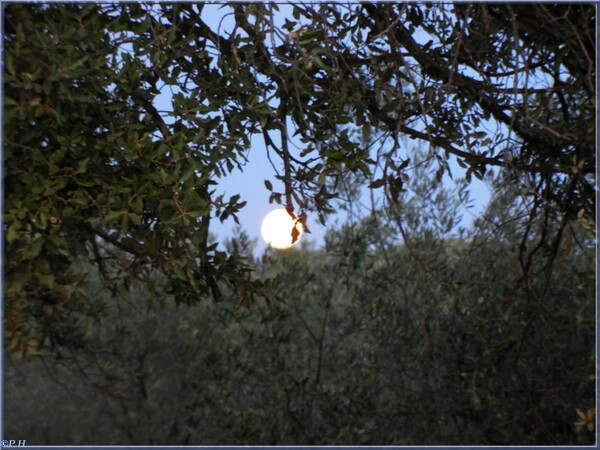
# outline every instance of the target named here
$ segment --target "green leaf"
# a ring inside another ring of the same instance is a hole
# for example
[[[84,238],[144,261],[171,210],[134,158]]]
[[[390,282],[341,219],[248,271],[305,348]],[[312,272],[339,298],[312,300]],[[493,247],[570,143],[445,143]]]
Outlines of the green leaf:
[[[143,210],[143,202],[142,197],[138,196],[130,203],[131,209],[135,214],[142,214]]]
[[[19,233],[13,223],[8,229],[5,236],[6,239],[9,244],[15,242],[19,237]]]
[[[108,223],[112,223],[114,222],[121,217],[124,213],[124,211],[110,211],[105,217],[105,221]]]
[[[35,218],[34,224],[40,229],[46,229],[48,224],[48,216],[46,212],[44,211],[40,211]]]
[[[315,66],[327,72],[328,72],[332,69],[326,65],[325,64],[318,55],[314,55],[312,61],[314,62]]]
[[[88,157],[82,160],[78,163],[78,167],[76,173],[83,173],[87,172],[87,168],[90,160],[90,157]]]
[[[207,217],[210,211],[209,208],[205,208],[199,209],[197,208],[187,212],[187,214],[191,217],[197,219],[195,218]]]
[[[42,286],[48,289],[52,289],[55,285],[55,279],[54,275],[50,274],[46,274],[36,273],[34,275]]]
[[[181,265],[177,264],[176,264],[172,266],[175,274],[178,279],[183,281],[187,280],[187,277]]]
[[[140,215],[133,213],[127,213],[128,218],[133,224],[138,226],[142,225],[142,221]]]

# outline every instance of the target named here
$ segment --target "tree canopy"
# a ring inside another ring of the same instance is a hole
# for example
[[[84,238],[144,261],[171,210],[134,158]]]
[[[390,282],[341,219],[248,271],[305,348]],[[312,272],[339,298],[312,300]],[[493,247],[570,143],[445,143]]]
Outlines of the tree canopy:
[[[577,252],[563,251],[550,280],[537,276],[531,284],[549,291],[542,308],[530,299],[528,291],[516,282],[520,234],[505,227],[502,233],[488,234],[492,225],[482,220],[468,239],[430,237],[444,221],[417,202],[408,210],[405,231],[411,238],[411,248],[390,242],[386,216],[367,214],[326,233],[324,249],[301,248],[291,252],[269,252],[254,260],[258,277],[280,277],[279,291],[286,301],[235,310],[232,292],[221,302],[205,302],[186,309],[167,303],[164,309],[147,312],[142,309],[150,292],[138,288],[127,301],[115,299],[91,271],[88,288],[108,306],[101,327],[92,317],[83,320],[87,344],[97,352],[65,351],[60,359],[36,358],[20,361],[10,353],[4,365],[4,431],[7,436],[27,436],[27,444],[60,445],[560,445],[593,444],[595,437],[595,294],[594,245]],[[496,197],[497,214],[504,214],[511,196]],[[457,200],[448,192],[449,204]]]
[[[142,282],[156,303],[169,298],[192,304],[207,296],[219,300],[231,291],[241,306],[258,297],[275,298],[274,283],[253,277],[248,259],[235,251],[226,251],[208,238],[212,220],[233,220],[244,205],[239,195],[217,196],[213,186],[245,162],[252,134],[261,136],[273,165],[273,176],[264,182],[272,202],[284,204],[306,227],[306,212],[315,211],[325,222],[342,177],[351,172],[369,179],[370,188],[384,190],[388,208],[401,222],[405,184],[415,169],[407,138],[427,149],[427,156],[437,167],[437,182],[450,170],[449,160],[455,158],[469,180],[496,168],[521,202],[521,270],[526,278],[533,258],[542,251],[555,253],[568,225],[577,220],[593,231],[595,224],[595,7],[588,4],[289,4],[236,4],[220,6],[220,23],[209,23],[206,12],[215,6],[203,4],[11,4],[4,7],[4,192],[5,328],[7,345],[20,354],[80,345],[76,314],[101,315],[101,306],[83,286],[87,279],[78,262],[89,260],[115,295],[126,296]],[[160,102],[167,95],[170,107]]]

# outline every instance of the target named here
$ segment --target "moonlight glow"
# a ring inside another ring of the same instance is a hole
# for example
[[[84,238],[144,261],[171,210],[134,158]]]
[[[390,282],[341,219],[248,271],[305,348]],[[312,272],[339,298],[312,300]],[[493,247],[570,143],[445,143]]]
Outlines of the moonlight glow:
[[[295,223],[285,209],[278,209],[272,211],[266,215],[262,222],[261,231],[263,238],[269,246],[279,249],[286,249],[298,242],[303,230],[300,223]],[[299,233],[298,238],[294,244],[292,244],[292,230],[295,225]]]

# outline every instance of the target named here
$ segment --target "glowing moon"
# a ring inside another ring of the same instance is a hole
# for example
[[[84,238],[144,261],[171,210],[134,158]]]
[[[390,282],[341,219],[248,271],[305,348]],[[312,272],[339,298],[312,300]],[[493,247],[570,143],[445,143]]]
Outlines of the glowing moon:
[[[290,216],[285,209],[281,208],[272,211],[265,216],[262,222],[261,231],[263,238],[267,243],[270,246],[277,249],[286,249],[297,243],[303,231],[302,226],[299,222],[297,224]],[[296,242],[292,243],[292,236],[291,236],[294,225],[299,233]]]

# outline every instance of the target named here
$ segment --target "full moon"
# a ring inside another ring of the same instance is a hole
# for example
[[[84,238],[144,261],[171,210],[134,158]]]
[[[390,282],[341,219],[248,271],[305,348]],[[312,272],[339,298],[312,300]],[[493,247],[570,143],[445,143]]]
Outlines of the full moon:
[[[286,249],[297,243],[303,231],[301,223],[295,223],[295,222],[285,209],[281,208],[269,212],[263,219],[261,227],[261,234],[269,246],[278,249]],[[298,239],[292,244],[292,236],[291,236],[294,225],[299,232]]]

